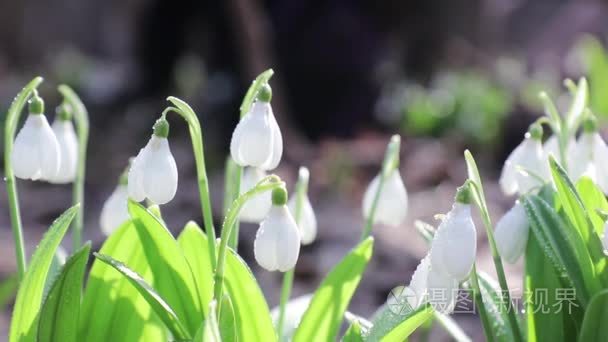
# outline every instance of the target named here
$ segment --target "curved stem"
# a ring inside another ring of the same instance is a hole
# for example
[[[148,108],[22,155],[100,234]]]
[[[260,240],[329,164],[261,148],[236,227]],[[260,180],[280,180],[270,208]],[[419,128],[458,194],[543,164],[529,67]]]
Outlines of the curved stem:
[[[29,97],[35,92],[37,87],[42,83],[43,77],[36,77],[25,86],[14,99],[6,115],[4,143],[4,169],[11,224],[15,247],[16,260],[18,272],[18,278],[20,282],[25,274],[26,266],[26,259],[21,218],[15,177],[13,172],[11,160],[11,155],[17,127],[21,114]]]
[[[197,179],[199,190],[199,194],[201,202],[201,208],[205,230],[208,238],[209,249],[211,265],[215,269],[217,261],[216,256],[216,236],[213,221],[209,187],[204,155],[204,150],[202,130],[197,115],[187,103],[175,97],[170,96],[166,99],[171,102],[176,108],[170,107],[167,110],[173,111],[180,115],[188,124],[190,134],[194,153],[197,172]]]
[[[59,85],[58,90],[63,96],[65,101],[70,104],[73,111],[73,115],[76,125],[76,129],[78,137],[78,156],[76,176],[73,186],[73,205],[80,204],[78,211],[74,219],[72,236],[73,242],[73,251],[77,250],[81,247],[82,241],[82,235],[84,216],[84,188],[86,165],[86,157],[89,133],[89,122],[88,111],[78,96],[71,88],[66,85]]]
[[[240,211],[243,205],[252,197],[262,192],[271,191],[276,188],[283,187],[286,185],[276,176],[272,175],[264,178],[252,189],[241,195],[234,201],[227,214],[222,226],[220,243],[219,247],[217,263],[214,276],[214,298],[218,303],[218,313],[220,309],[221,303],[220,299],[222,295],[223,289],[225,259],[228,246],[228,238]]]
[[[280,300],[279,315],[277,325],[277,331],[279,339],[282,337],[286,312],[286,307],[289,300],[293,285],[294,273],[294,268],[284,273],[283,278]],[[298,226],[301,223],[302,209],[308,187],[308,172],[301,169],[296,187],[296,198],[294,218]]]

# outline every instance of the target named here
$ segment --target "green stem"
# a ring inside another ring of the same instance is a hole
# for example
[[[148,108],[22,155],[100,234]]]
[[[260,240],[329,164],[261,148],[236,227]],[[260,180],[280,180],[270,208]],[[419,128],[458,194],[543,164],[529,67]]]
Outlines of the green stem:
[[[225,261],[228,244],[228,238],[230,235],[235,222],[242,207],[250,198],[262,192],[271,191],[276,188],[283,187],[286,185],[276,176],[272,175],[264,178],[253,188],[240,196],[235,200],[227,214],[222,226],[220,242],[217,263],[214,276],[214,298],[218,303],[218,312],[220,311],[221,301],[220,301],[223,291],[224,273]]]
[[[216,254],[216,238],[215,229],[213,223],[213,219],[208,180],[205,162],[202,130],[197,115],[187,103],[175,97],[170,96],[166,99],[176,107],[173,111],[180,115],[186,121],[188,125],[192,143],[197,173],[197,179],[201,204],[201,210],[205,229],[208,239],[210,259],[212,268],[215,269],[217,263]],[[219,296],[217,301],[220,302]]]
[[[75,92],[71,88],[66,85],[59,85],[58,90],[63,96],[65,101],[69,104],[73,111],[73,116],[75,121],[78,138],[78,155],[76,175],[73,186],[73,205],[80,204],[78,211],[74,219],[72,236],[73,242],[73,250],[76,251],[81,247],[82,241],[82,235],[84,216],[84,188],[86,164],[86,159],[89,131],[89,119],[87,110],[83,103]]]
[[[242,168],[235,163],[229,155],[226,159],[225,168],[225,182],[223,210],[225,217],[227,214],[231,205],[239,195],[240,183]],[[238,237],[239,225],[237,220],[228,241],[228,246],[236,251],[238,247]]]
[[[284,273],[280,300],[279,315],[277,326],[277,332],[280,339],[283,333],[286,312],[286,307],[289,300],[293,285],[294,273],[294,268]],[[307,194],[309,173],[307,169],[301,167],[299,174],[299,178],[296,187],[296,200],[294,218],[298,226],[301,223],[302,209],[306,194]]]
[[[6,115],[4,143],[4,168],[11,224],[15,247],[16,260],[18,272],[18,280],[22,280],[26,270],[26,260],[22,225],[15,177],[12,168],[11,157],[17,126],[22,112],[28,99],[36,90],[36,89],[43,81],[42,77],[36,77],[25,86],[14,99]]]
[[[484,334],[486,341],[490,342],[494,341],[494,337],[491,323],[488,315],[487,310],[483,301],[482,292],[481,292],[475,264],[474,265],[470,275],[471,281],[470,281],[472,288],[475,302],[477,306],[482,323]]]

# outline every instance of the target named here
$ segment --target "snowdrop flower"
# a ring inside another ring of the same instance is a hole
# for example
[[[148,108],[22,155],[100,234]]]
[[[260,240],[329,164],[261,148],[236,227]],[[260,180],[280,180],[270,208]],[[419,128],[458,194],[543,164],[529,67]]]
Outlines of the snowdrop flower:
[[[56,176],[50,179],[51,183],[63,184],[73,182],[76,176],[78,157],[78,141],[71,118],[70,108],[67,105],[63,105],[57,108],[57,115],[52,125],[52,129],[58,141],[60,149],[60,164],[59,171]]]
[[[301,236],[301,241],[302,245],[307,245],[311,243],[315,240],[317,233],[317,222],[315,214],[307,194],[308,181],[309,177],[309,172],[307,168],[301,167],[299,171],[299,178],[298,183],[296,186],[296,196],[293,196],[288,202],[288,207],[293,216],[297,218],[297,222]],[[297,208],[297,197],[300,196],[300,191],[302,191],[302,198],[301,211],[298,217]],[[302,187],[301,190],[297,187]]]
[[[583,132],[579,138],[575,146],[575,150],[570,161],[571,178],[576,181],[583,176],[587,176],[597,183],[604,193],[608,195],[608,176],[605,172],[608,168],[608,147],[598,132],[596,121],[594,117],[588,117],[583,124]]]
[[[287,191],[281,187],[272,191],[272,208],[258,229],[254,243],[254,252],[255,258],[259,265],[269,271],[278,271],[285,272],[295,267],[299,255],[300,247],[300,234],[297,226],[289,210],[286,205],[287,201]]]
[[[543,132],[539,123],[533,123],[521,144],[514,149],[505,162],[501,174],[499,181],[501,188],[505,194],[510,195],[517,193],[524,194],[536,187],[542,185],[543,179],[549,179],[549,169],[545,157],[541,140]]]
[[[471,216],[471,196],[469,186],[470,185],[466,184],[458,189],[455,202],[451,211],[446,216],[438,228],[431,245],[430,259],[431,263],[431,269],[445,276],[461,281],[465,280],[469,275],[475,261],[476,251],[476,229]]]
[[[415,309],[421,305],[425,300],[427,296],[427,281],[429,273],[430,263],[430,256],[426,255],[421,261],[417,267],[411,279],[410,283],[408,287],[407,299],[410,306]]]
[[[283,150],[283,142],[281,132],[272,110],[270,103],[272,93],[269,85],[264,85],[259,92],[256,100],[247,114],[243,117],[234,130],[231,140],[230,149],[233,160],[240,166],[251,166],[267,170],[271,170],[277,167],[280,161]]]
[[[529,232],[529,224],[525,210],[519,202],[516,202],[514,206],[498,221],[494,234],[497,248],[500,255],[503,259],[512,264],[515,263],[524,252],[528,240]]]
[[[259,223],[266,217],[272,206],[271,196],[270,192],[263,192],[265,193],[258,194],[246,202],[241,209],[239,213],[239,219],[244,222],[255,223]],[[266,175],[265,171],[261,169],[253,167],[248,167],[243,169],[243,174],[241,182],[241,189],[240,193],[242,194],[250,190],[256,186],[258,182],[262,180]]]
[[[40,180],[45,180],[47,181],[56,177],[60,166],[60,148],[57,139],[44,114],[44,103],[42,99],[35,95],[29,102],[29,114],[22,128],[16,136],[11,154],[11,158],[12,168],[16,177],[23,179]]]
[[[427,283],[428,301],[435,310],[442,313],[447,314],[452,312],[456,303],[458,292],[458,280],[455,279],[446,274],[434,269],[432,264],[428,274]]]
[[[119,183],[113,192],[103,205],[100,218],[100,224],[102,232],[107,236],[111,235],[112,232],[118,228],[125,222],[131,218],[128,211],[128,188],[127,184],[128,176],[128,170],[120,177]]]
[[[164,204],[172,200],[176,193],[178,181],[178,176],[176,164],[173,156],[171,152],[167,138],[169,131],[169,124],[163,115],[154,125],[154,132],[151,138],[147,144],[138,154],[131,165],[128,176],[128,189],[129,197],[136,201],[143,201],[146,197],[152,202],[159,205]]]
[[[393,169],[388,175],[381,190],[376,207],[373,223],[381,223],[392,226],[397,226],[401,224],[407,216],[408,202],[408,197],[406,189],[402,179],[399,173],[398,169]],[[363,198],[363,215],[367,218],[371,212],[374,200],[380,184],[381,175],[377,175],[368,186]]]

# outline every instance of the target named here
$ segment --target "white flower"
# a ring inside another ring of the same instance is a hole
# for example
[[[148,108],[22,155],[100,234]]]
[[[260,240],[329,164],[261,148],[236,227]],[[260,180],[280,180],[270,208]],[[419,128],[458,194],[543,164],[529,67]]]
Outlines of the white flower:
[[[543,150],[545,155],[545,159],[548,166],[549,156],[553,156],[560,164],[565,165],[561,158],[558,139],[556,135],[551,135],[543,145]],[[566,151],[566,158],[570,161],[573,156],[575,152],[575,143],[574,139],[570,139],[567,146]]]
[[[456,303],[458,292],[458,280],[455,279],[435,269],[434,269],[432,265],[427,278],[427,291],[428,301],[435,310],[441,313],[448,314],[452,312]]]
[[[61,184],[73,182],[76,176],[78,157],[78,140],[71,120],[55,119],[52,125],[52,128],[59,144],[60,152],[60,164],[59,171],[56,176],[49,180],[53,183]]]
[[[427,281],[429,273],[430,263],[430,256],[426,255],[421,261],[417,267],[411,279],[410,283],[408,287],[411,292],[412,293],[408,293],[407,299],[410,305],[414,310],[418,307],[423,303],[426,298],[427,294]]]
[[[285,272],[295,267],[299,255],[300,247],[300,234],[297,226],[286,205],[273,205],[265,220],[261,223],[256,235],[254,246],[254,252],[255,258],[259,265],[269,271],[273,271],[277,270]]]
[[[126,184],[119,184],[104,204],[101,212],[100,221],[101,231],[107,236],[108,236],[130,218],[128,210],[128,192]]]
[[[266,170],[271,170],[277,167],[280,161],[283,150],[283,142],[281,132],[273,113],[270,103],[259,98],[258,98],[249,111],[241,120],[236,127],[233,133],[230,146],[231,155],[233,159],[238,165],[257,167]]]
[[[131,198],[136,201],[142,201],[147,198],[154,203],[159,205],[164,204],[172,200],[176,193],[178,181],[178,174],[176,164],[170,149],[168,141],[166,137],[161,137],[154,134],[144,148],[140,150],[133,162],[129,171],[128,180],[128,191]]]
[[[298,225],[301,236],[301,242],[303,245],[307,245],[311,243],[315,240],[317,233],[317,222],[315,214],[309,199],[306,193],[303,198],[302,206],[300,216],[298,221]],[[293,196],[288,202],[288,207],[290,211],[295,217],[296,213],[296,206],[297,196]]]
[[[460,281],[465,280],[471,271],[475,260],[476,252],[476,229],[471,216],[470,204],[460,203],[456,202],[453,207],[439,227],[432,242],[430,255],[432,268],[435,272],[441,273],[445,275]]]
[[[387,176],[378,199],[373,223],[383,223],[387,225],[396,226],[400,225],[406,219],[408,208],[408,197],[406,189],[402,179],[397,169],[395,169]],[[379,187],[381,175],[377,175],[369,185],[363,197],[363,215],[367,218],[370,213],[376,193]]]
[[[33,113],[28,115],[24,125],[17,135],[13,147],[11,154],[11,159],[12,167],[16,177],[23,179],[39,180],[50,180],[58,175],[60,164],[60,148],[57,139],[44,114],[38,113]]]
[[[239,213],[239,219],[245,222],[254,223],[260,223],[267,215],[272,205],[271,196],[271,192],[266,192],[256,195],[247,201],[243,206]],[[241,183],[240,185],[241,189],[240,193],[242,194],[254,188],[258,182],[262,180],[266,175],[265,171],[261,169],[253,167],[244,168]]]
[[[497,248],[500,255],[503,259],[510,263],[515,263],[524,252],[528,240],[529,232],[529,224],[525,210],[519,202],[516,202],[514,206],[498,221],[494,234]]]
[[[604,193],[608,195],[608,175],[605,170],[608,170],[608,148],[599,133],[595,132],[583,132],[579,138],[575,146],[575,150],[570,161],[569,166],[571,171],[570,176],[575,181],[583,176],[587,176],[597,183]]]
[[[522,143],[511,152],[503,167],[499,181],[501,188],[505,194],[510,195],[517,193],[524,194],[541,185],[544,179],[548,179],[550,174],[548,166],[540,139],[534,138],[528,133]]]

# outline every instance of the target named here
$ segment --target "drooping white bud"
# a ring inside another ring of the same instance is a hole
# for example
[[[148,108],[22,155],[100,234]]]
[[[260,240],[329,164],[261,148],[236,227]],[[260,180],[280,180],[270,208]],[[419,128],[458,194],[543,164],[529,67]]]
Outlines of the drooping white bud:
[[[427,277],[427,292],[428,302],[430,303],[434,310],[444,314],[448,314],[452,312],[455,306],[458,295],[458,280],[455,279],[435,269],[431,266],[431,267]]]
[[[508,262],[512,264],[515,263],[524,252],[528,240],[529,232],[529,224],[525,210],[519,202],[516,202],[514,206],[498,221],[494,234],[497,249],[501,257]]]
[[[240,120],[233,133],[231,140],[230,148],[232,158],[238,165],[245,166],[251,166],[267,170],[271,170],[277,167],[280,161],[283,150],[283,141],[281,132],[272,110],[270,103],[270,97],[265,97],[261,96],[252,106],[248,113]],[[269,92],[270,88],[266,85],[261,91]]]
[[[264,192],[253,197],[246,202],[239,213],[239,219],[244,222],[255,223],[260,223],[267,215],[272,205],[271,196],[271,192]],[[241,189],[240,193],[242,194],[252,189],[260,181],[266,176],[265,170],[253,167],[246,167],[243,171],[242,181],[240,185]]]
[[[255,258],[259,265],[269,271],[278,271],[285,272],[295,267],[299,255],[300,247],[300,234],[297,226],[290,212],[286,205],[273,205],[264,221],[261,223],[256,235],[254,246],[254,252]]]
[[[387,177],[381,190],[378,200],[374,217],[373,223],[382,223],[387,225],[396,226],[400,225],[406,219],[408,208],[408,194],[398,169],[394,169]],[[380,174],[371,181],[363,197],[363,215],[367,218],[371,211],[376,193],[380,185]]]
[[[171,152],[167,138],[158,136],[155,133],[144,148],[138,153],[131,166],[128,177],[128,191],[131,198],[136,201],[141,201],[147,198],[154,203],[159,205],[164,204],[172,200],[176,193],[178,182],[178,174],[176,164],[173,156]]]
[[[301,242],[303,245],[307,245],[311,243],[315,240],[317,233],[317,223],[316,216],[313,209],[309,199],[306,193],[303,197],[303,200],[298,225],[301,236]],[[296,195],[290,199],[288,203],[288,207],[294,218],[296,214]]]
[[[608,170],[608,147],[598,132],[583,132],[577,141],[574,152],[570,161],[569,166],[571,171],[570,176],[575,181],[584,176],[590,177],[602,190],[606,194],[608,194],[608,175],[605,170]]]
[[[11,154],[11,159],[12,167],[16,177],[23,179],[40,180],[45,180],[47,181],[56,177],[60,166],[60,148],[57,139],[44,114],[38,113],[33,113],[28,115],[24,125],[16,136]]]
[[[459,281],[465,280],[468,276],[472,268],[475,261],[476,251],[476,229],[471,216],[471,211],[470,204],[461,203],[455,202],[452,208],[438,228],[431,245],[431,249],[430,256],[432,268],[435,272],[443,274]]]
[[[504,193],[508,195],[519,194],[524,194],[536,187],[541,186],[544,180],[549,178],[549,169],[540,139],[533,137],[528,132],[525,138],[520,145],[513,150],[505,162],[501,174],[499,181],[501,187]]]
[[[56,176],[50,179],[50,182],[59,184],[63,184],[73,182],[76,176],[78,157],[78,140],[71,120],[55,119],[52,126],[52,129],[57,139],[60,150],[60,164],[59,171]]]
[[[119,227],[130,218],[128,210],[128,194],[127,185],[123,184],[119,184],[104,204],[101,212],[100,221],[101,231],[107,236],[111,235],[113,231]]]

